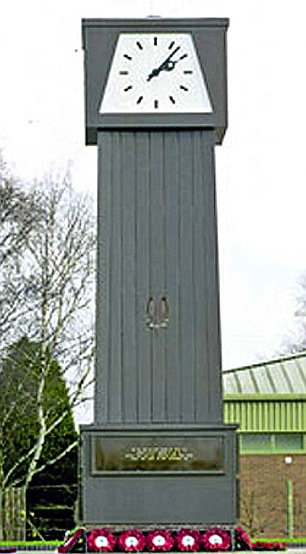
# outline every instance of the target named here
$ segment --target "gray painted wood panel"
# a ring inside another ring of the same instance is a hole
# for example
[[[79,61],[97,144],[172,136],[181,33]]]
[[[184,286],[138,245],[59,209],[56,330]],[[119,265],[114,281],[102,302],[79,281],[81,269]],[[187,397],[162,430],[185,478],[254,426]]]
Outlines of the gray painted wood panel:
[[[207,415],[208,421],[214,421],[215,413],[222,410],[221,385],[221,371],[216,371],[214,367],[221,367],[220,325],[211,324],[220,319],[219,308],[219,290],[218,267],[217,219],[216,194],[214,183],[215,167],[214,150],[207,142],[204,149],[205,155],[205,172],[207,176],[205,184],[206,200],[208,208],[205,212],[207,220],[207,229],[211,230],[215,227],[215,233],[206,233],[206,243],[204,249],[206,264],[205,274],[207,277],[207,291],[206,304],[208,317],[207,334],[207,349],[209,357],[207,367],[208,371],[207,376],[207,381],[209,384],[210,393],[207,397]]]
[[[98,173],[105,175],[99,184],[98,193],[98,253],[97,276],[97,293],[96,332],[97,353],[96,358],[95,401],[95,421],[104,421],[108,419],[108,402],[109,398],[108,394],[109,373],[108,369],[109,365],[109,307],[110,297],[108,288],[110,280],[109,277],[110,262],[109,258],[110,248],[109,242],[110,234],[110,191],[112,184],[112,161],[110,157],[105,156],[105,153],[110,150],[111,136],[109,135],[105,137],[102,150],[99,144],[98,150],[99,154],[99,164]]]
[[[163,179],[164,157],[164,147],[163,142],[164,138],[162,133],[150,133],[149,171],[150,181],[150,197],[149,201],[150,209],[150,242],[149,246],[150,258],[149,262],[150,266],[150,296],[152,296],[157,307],[158,308],[162,295],[165,293],[164,262],[165,255],[164,250],[164,244],[165,234],[164,227],[165,217],[164,184]],[[165,399],[166,395],[165,386],[165,349],[164,344],[165,334],[164,330],[153,329],[151,333],[152,347],[152,421],[156,422],[165,420]]]
[[[193,421],[194,417],[194,384],[193,380],[194,358],[194,323],[193,313],[196,308],[194,302],[193,250],[194,246],[193,227],[193,144],[192,135],[188,133],[187,136],[180,135],[180,181],[179,185],[180,209],[180,226],[179,233],[180,255],[179,271],[180,279],[179,301],[180,303],[180,346],[181,368],[182,372],[181,377],[181,411],[185,421]]]
[[[97,311],[97,384],[95,400],[97,414],[102,422],[113,423],[183,422],[222,422],[220,387],[220,335],[214,163],[214,131],[197,131],[137,132],[99,132],[100,156],[99,193],[99,232]],[[158,327],[163,296],[167,298],[169,305],[169,325]],[[153,328],[149,329],[148,300],[153,299],[157,315]]]
[[[110,339],[108,363],[108,396],[110,401],[108,403],[108,420],[121,422],[122,406],[122,393],[123,389],[122,376],[122,353],[121,340],[118,340],[118,330],[121,326],[122,308],[121,296],[119,292],[121,288],[122,279],[121,264],[122,240],[121,176],[122,172],[121,151],[119,144],[119,136],[113,136],[110,145],[111,150],[107,159],[112,161],[112,180],[111,184],[112,196],[112,203],[109,207],[110,214],[111,238],[110,266],[109,283],[109,292],[111,286],[118,294],[110,294],[110,302],[109,325]],[[116,402],[112,402],[114,398],[116,398]]]
[[[137,329],[137,350],[138,402],[137,419],[146,422],[151,422],[151,335],[147,325],[146,303],[150,286],[150,254],[148,246],[150,239],[150,212],[149,191],[150,181],[147,163],[149,156],[149,138],[147,133],[140,133],[136,135],[136,157],[138,163],[136,177],[136,211],[137,215],[136,230],[136,239],[138,247],[136,251],[137,258],[136,267]]]
[[[123,241],[122,248],[122,309],[123,307],[121,334],[122,338],[123,357],[122,361],[123,381],[123,419],[127,422],[132,422],[136,420],[136,388],[137,384],[136,349],[136,342],[135,338],[136,330],[136,273],[135,269],[136,257],[136,235],[135,231],[136,227],[135,174],[135,141],[132,133],[124,133],[121,135],[123,156],[122,161],[122,221],[123,225],[122,234]]]
[[[180,394],[181,376],[181,360],[179,351],[180,339],[178,331],[179,327],[180,306],[179,297],[179,278],[178,263],[180,250],[178,237],[180,224],[179,203],[178,186],[173,184],[179,182],[179,138],[177,133],[165,133],[165,154],[164,158],[165,162],[164,176],[165,188],[165,201],[168,208],[167,212],[165,232],[166,288],[169,299],[170,310],[169,314],[170,318],[170,324],[167,330],[166,355],[167,365],[167,415],[169,421],[179,422],[181,414],[181,398]]]
[[[194,267],[195,305],[199,307],[195,311],[195,325],[196,329],[195,336],[195,402],[197,418],[200,422],[207,414],[208,397],[207,394],[207,385],[208,377],[204,375],[209,363],[208,359],[207,330],[209,324],[205,299],[207,298],[207,282],[205,258],[205,252],[207,236],[206,227],[206,220],[203,213],[207,208],[207,203],[205,200],[205,184],[203,184],[203,176],[205,164],[204,151],[200,134],[195,134],[194,139],[195,144],[194,165],[194,235],[197,246],[194,249]],[[196,152],[201,150],[201,156],[197,157]]]

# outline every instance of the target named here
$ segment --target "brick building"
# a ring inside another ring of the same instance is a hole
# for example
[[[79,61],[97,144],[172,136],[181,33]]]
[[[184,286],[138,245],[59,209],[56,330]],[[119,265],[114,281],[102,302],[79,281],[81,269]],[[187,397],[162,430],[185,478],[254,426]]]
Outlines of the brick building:
[[[227,423],[239,423],[238,438],[240,456],[240,524],[254,536],[284,537],[288,535],[306,536],[306,353],[301,354],[223,372],[224,398],[224,418]]]

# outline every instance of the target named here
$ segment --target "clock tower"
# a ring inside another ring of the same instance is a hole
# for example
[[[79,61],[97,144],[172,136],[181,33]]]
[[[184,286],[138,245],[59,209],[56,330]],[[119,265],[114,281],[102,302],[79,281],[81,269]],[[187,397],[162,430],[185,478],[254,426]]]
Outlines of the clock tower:
[[[142,20],[83,20],[83,44],[85,52],[86,122],[86,143],[98,145],[98,256],[94,424],[82,427],[82,465],[81,519],[87,524],[148,527],[154,525],[233,525],[236,521],[236,426],[224,425],[222,404],[218,258],[214,148],[223,141],[227,123],[226,63],[226,19],[150,19]]]

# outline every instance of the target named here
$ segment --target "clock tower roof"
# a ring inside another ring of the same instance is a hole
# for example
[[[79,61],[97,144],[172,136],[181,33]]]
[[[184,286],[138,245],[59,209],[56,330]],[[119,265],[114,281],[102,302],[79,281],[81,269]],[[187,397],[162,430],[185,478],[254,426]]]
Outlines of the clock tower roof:
[[[106,18],[102,19],[96,18],[90,19],[84,18],[82,21],[83,28],[94,27],[124,27],[126,30],[136,26],[150,29],[175,27],[175,28],[190,27],[192,28],[197,27],[206,27],[210,28],[215,27],[228,28],[229,24],[229,18],[163,18],[155,16],[149,16],[145,18],[130,18],[126,19],[120,18]]]

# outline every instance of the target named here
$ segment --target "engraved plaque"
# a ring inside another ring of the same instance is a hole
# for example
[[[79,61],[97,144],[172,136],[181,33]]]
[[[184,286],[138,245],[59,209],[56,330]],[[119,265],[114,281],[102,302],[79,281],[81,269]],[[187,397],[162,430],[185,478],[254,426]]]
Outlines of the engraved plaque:
[[[92,451],[93,473],[118,472],[163,472],[224,472],[223,437],[203,437],[147,436],[120,436],[106,437],[102,435],[97,435],[92,438]]]

